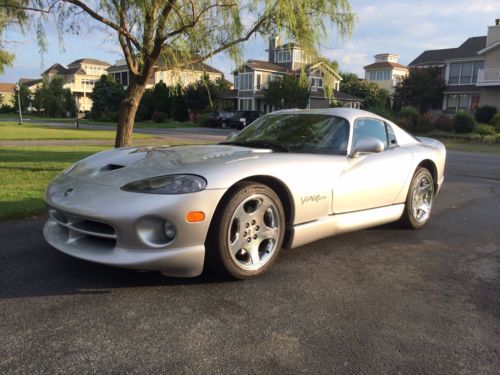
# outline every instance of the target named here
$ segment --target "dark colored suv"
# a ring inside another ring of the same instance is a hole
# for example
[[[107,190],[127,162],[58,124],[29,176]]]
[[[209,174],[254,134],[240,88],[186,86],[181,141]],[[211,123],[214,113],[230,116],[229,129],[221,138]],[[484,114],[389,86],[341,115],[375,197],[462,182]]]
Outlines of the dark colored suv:
[[[235,113],[231,112],[222,111],[220,112],[212,112],[208,114],[208,118],[207,119],[209,127],[213,127],[230,128],[232,125],[234,114]]]
[[[258,111],[236,111],[234,114],[232,123],[232,127],[236,129],[240,130],[247,126],[261,116],[261,113]]]

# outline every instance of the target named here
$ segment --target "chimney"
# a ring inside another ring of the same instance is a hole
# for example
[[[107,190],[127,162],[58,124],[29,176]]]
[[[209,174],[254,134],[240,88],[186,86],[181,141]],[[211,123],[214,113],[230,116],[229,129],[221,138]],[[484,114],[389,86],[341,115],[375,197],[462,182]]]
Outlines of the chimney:
[[[496,19],[495,21],[495,25],[491,26],[488,27],[488,31],[487,35],[486,46],[488,46],[499,41],[500,41],[500,19]]]
[[[274,63],[275,61],[275,49],[281,45],[280,37],[278,36],[274,36],[269,39],[268,57],[268,61]]]

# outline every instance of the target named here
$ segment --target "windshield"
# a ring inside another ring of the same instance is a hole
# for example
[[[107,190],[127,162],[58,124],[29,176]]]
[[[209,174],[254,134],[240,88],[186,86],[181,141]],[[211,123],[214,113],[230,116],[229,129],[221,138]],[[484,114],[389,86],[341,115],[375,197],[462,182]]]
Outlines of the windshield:
[[[224,144],[232,144],[241,146],[270,148],[276,151],[312,153],[337,154],[346,154],[349,134],[349,124],[347,120],[336,116],[316,114],[277,114],[262,117],[258,119]]]

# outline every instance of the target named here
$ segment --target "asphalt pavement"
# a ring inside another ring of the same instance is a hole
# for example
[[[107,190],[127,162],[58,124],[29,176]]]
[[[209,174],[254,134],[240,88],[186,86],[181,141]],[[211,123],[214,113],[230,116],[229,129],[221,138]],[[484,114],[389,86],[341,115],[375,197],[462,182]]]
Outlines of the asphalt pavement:
[[[480,373],[499,374],[500,363],[500,156],[449,152],[445,184],[436,201],[431,221],[420,231],[402,230],[390,225],[334,237],[282,253],[276,266],[261,279],[241,282],[229,282],[207,275],[192,279],[166,278],[157,273],[146,273],[100,266],[74,259],[59,253],[44,242],[41,232],[44,218],[0,223],[0,373],[326,373]]]

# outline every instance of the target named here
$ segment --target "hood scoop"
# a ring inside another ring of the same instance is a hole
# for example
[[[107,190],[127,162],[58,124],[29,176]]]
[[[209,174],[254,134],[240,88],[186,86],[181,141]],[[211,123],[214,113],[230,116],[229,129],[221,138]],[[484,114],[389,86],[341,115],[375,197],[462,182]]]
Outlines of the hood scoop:
[[[106,172],[115,170],[120,169],[126,166],[122,165],[116,164],[111,164],[111,163],[106,165],[99,170],[102,172]]]

